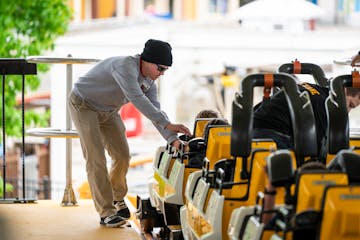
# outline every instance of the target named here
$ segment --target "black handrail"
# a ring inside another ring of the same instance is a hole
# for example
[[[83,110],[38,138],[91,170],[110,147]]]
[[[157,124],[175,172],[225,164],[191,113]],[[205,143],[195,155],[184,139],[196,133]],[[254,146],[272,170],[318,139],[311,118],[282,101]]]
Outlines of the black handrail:
[[[299,63],[300,65],[300,73],[298,74],[311,74],[314,78],[315,82],[320,86],[326,87],[329,85],[329,81],[321,67],[315,64],[311,63]],[[296,74],[294,70],[294,63],[287,63],[282,65],[278,68],[278,72],[286,73],[291,74]]]
[[[346,102],[346,97],[344,87],[353,87],[358,86],[358,83],[354,84],[353,77],[352,75],[340,75],[333,79],[330,83],[330,89],[328,98],[326,100],[326,109],[328,125],[327,132],[327,148],[329,154],[335,154],[340,150],[349,148],[349,120]]]
[[[6,75],[22,75],[22,101],[21,105],[22,117],[22,147],[21,151],[22,165],[22,191],[23,199],[16,199],[16,202],[26,201],[25,174],[25,123],[24,118],[25,110],[24,103],[25,81],[25,75],[37,75],[37,68],[36,64],[32,63],[28,63],[25,59],[17,58],[2,58],[0,61],[0,66],[2,77],[2,119],[3,127],[2,125],[3,143],[3,200],[6,200],[6,146],[6,136],[5,105],[5,93],[6,79]]]

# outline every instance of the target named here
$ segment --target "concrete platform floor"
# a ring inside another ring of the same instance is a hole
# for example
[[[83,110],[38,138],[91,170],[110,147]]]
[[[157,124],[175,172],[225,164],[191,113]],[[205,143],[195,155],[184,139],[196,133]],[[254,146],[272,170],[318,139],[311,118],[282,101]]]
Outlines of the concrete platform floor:
[[[19,240],[23,239],[30,240],[96,240],[137,239],[142,239],[140,235],[128,223],[125,227],[111,229],[99,226],[99,218],[94,208],[92,200],[78,200],[78,206],[61,207],[59,200],[39,200],[35,203],[0,204],[0,240]]]

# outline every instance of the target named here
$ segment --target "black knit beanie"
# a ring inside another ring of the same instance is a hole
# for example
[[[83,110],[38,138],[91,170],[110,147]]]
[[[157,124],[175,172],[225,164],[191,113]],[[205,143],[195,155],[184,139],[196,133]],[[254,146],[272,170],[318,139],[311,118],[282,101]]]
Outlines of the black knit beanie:
[[[150,39],[145,43],[145,46],[141,55],[141,57],[144,61],[152,63],[159,64],[167,66],[171,66],[172,64],[172,55],[171,51],[172,49],[169,43],[158,40]]]

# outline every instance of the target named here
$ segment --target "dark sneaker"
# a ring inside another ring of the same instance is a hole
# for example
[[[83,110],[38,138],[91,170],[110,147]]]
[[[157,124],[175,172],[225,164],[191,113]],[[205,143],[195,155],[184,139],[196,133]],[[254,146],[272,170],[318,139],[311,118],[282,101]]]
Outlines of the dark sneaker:
[[[130,212],[127,206],[124,201],[124,200],[120,201],[114,201],[114,205],[117,211],[117,215],[121,216],[124,220],[125,218],[126,220],[130,218]]]
[[[125,224],[126,222],[127,221],[120,216],[116,214],[112,214],[114,215],[109,215],[111,216],[101,218],[100,223],[100,224],[106,226],[104,227],[112,228],[116,228],[121,226]]]

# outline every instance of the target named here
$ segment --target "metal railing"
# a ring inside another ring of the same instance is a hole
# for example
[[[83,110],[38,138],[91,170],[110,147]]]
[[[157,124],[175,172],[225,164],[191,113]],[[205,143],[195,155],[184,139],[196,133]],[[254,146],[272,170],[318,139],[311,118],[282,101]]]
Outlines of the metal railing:
[[[24,59],[6,58],[2,58],[0,61],[0,72],[2,76],[2,135],[3,159],[2,164],[3,192],[3,196],[0,203],[7,202],[32,202],[36,200],[32,199],[27,199],[26,196],[25,170],[25,134],[24,107],[24,103],[25,81],[26,75],[37,75],[37,68],[36,64],[29,63]],[[7,171],[6,150],[6,125],[5,116],[6,112],[5,103],[6,79],[7,75],[17,75],[22,76],[21,106],[22,112],[22,132],[21,157],[22,189],[22,195],[17,199],[13,199],[7,198],[5,189],[6,189],[7,176],[6,175]]]

